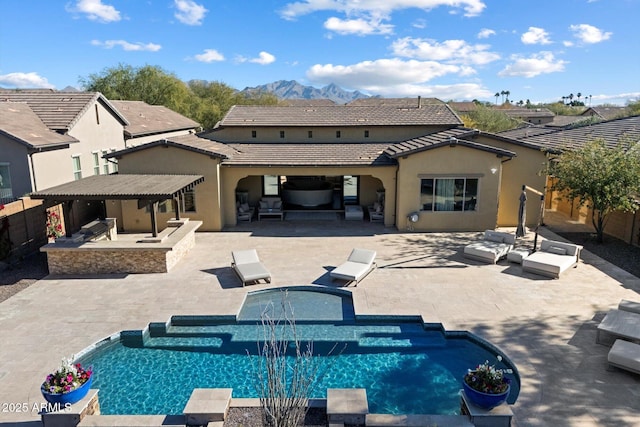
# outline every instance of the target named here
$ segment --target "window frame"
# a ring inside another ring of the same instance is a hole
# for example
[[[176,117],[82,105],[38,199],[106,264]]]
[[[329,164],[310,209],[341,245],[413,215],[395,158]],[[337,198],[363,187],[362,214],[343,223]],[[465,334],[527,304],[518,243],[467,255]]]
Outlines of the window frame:
[[[82,179],[82,171],[81,154],[73,154],[72,156],[71,154],[72,164],[72,171],[74,176],[74,180],[78,180]]]
[[[432,175],[419,175],[420,184],[419,203],[419,211],[427,213],[441,212],[448,213],[466,213],[479,211],[478,200],[481,179],[484,175],[472,174],[436,174]],[[437,191],[438,187],[437,180],[453,180],[453,194],[450,196],[439,196],[447,198],[444,201],[452,204],[453,209],[437,209],[442,203],[436,203]],[[431,180],[432,184],[431,203],[425,203],[423,196],[427,194],[422,191],[425,187],[425,180]],[[458,180],[463,180],[461,194],[456,194],[457,189],[456,185]],[[475,180],[475,192],[473,193],[473,186],[469,186],[471,180]],[[457,209],[458,203],[455,198],[460,198],[460,208]],[[424,207],[430,204],[430,210]]]

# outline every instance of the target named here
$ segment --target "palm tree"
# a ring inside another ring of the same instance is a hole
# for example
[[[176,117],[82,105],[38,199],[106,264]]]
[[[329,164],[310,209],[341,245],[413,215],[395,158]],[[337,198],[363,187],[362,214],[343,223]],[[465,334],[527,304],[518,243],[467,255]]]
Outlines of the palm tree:
[[[500,95],[499,91],[498,93],[497,91],[494,95],[496,99],[495,103],[497,106],[498,99]]]
[[[566,101],[567,97],[565,96],[563,96],[561,97],[562,101],[563,105],[567,104],[566,103]]]
[[[504,96],[506,93],[503,89],[500,93],[502,96],[502,102],[504,105]]]
[[[568,104],[572,105],[573,103],[574,94],[572,93],[570,93],[570,95],[568,97],[570,101],[570,103]]]
[[[579,91],[576,95],[578,100],[578,103],[580,103],[580,99],[582,95]]]
[[[509,99],[510,91],[506,90],[505,92],[506,98],[506,102],[509,102]]]

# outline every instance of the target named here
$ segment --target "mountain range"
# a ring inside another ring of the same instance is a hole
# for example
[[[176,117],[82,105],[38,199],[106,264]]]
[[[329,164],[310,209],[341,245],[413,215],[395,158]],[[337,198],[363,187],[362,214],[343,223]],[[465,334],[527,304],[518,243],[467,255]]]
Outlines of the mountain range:
[[[247,87],[240,92],[245,93],[265,92],[274,94],[281,99],[329,99],[338,104],[344,104],[357,99],[366,98],[370,97],[358,91],[347,91],[332,83],[319,89],[311,86],[302,85],[294,80],[280,80],[278,81],[253,87]]]

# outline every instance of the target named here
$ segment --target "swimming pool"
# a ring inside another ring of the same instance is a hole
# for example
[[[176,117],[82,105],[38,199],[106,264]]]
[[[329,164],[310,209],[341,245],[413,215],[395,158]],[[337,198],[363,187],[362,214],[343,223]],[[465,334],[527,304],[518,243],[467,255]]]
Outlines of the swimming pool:
[[[335,343],[341,343],[338,350],[328,357],[327,373],[319,379],[314,398],[325,398],[327,388],[366,388],[370,413],[409,414],[459,414],[459,393],[462,377],[467,369],[487,360],[498,367],[513,370],[510,404],[516,401],[519,391],[519,377],[515,368],[504,354],[490,344],[466,332],[444,332],[440,325],[426,325],[416,316],[388,316],[363,319],[355,316],[349,292],[321,291],[317,288],[295,288],[287,290],[287,301],[292,308],[298,335],[302,342],[313,341],[313,355],[327,357]],[[144,331],[125,331],[96,345],[80,358],[81,363],[94,367],[94,388],[100,389],[100,405],[102,414],[181,414],[193,388],[233,388],[233,397],[258,397],[255,388],[255,374],[249,358],[258,356],[258,342],[264,339],[262,326],[257,325],[262,311],[272,300],[278,308],[282,297],[280,290],[269,290],[249,294],[237,318],[213,316],[174,316],[169,323],[153,323]]]

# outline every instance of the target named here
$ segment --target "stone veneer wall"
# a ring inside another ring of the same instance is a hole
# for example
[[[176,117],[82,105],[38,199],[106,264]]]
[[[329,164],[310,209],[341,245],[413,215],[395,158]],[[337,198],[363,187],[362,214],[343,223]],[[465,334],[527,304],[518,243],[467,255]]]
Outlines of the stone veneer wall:
[[[147,250],[143,249],[137,250],[130,250],[116,249],[112,250],[96,249],[85,249],[73,251],[63,250],[56,251],[48,250],[47,255],[48,265],[50,274],[68,275],[126,273],[156,273],[167,272],[166,252],[171,249]]]
[[[195,232],[202,223],[198,221],[190,221],[179,227],[162,243],[133,243],[129,246],[123,247],[121,242],[98,241],[73,247],[63,245],[51,244],[41,249],[47,253],[49,274],[70,275],[140,273],[160,273],[167,272],[177,264],[195,245]]]

